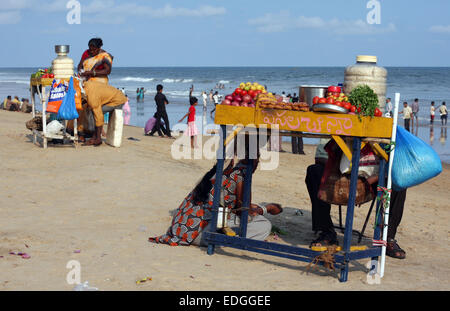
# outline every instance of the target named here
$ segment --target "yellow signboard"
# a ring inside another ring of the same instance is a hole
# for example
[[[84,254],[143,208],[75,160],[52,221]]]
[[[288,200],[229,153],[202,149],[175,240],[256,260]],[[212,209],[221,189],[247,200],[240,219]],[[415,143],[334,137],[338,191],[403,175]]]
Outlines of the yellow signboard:
[[[325,134],[343,136],[368,137],[381,138],[390,138],[392,134],[392,130],[393,122],[392,118],[376,117],[361,117],[361,121],[356,115],[333,113],[327,113],[305,112],[289,110],[265,109],[218,105],[216,108],[216,116],[215,123],[225,125],[234,125],[241,124],[245,126],[250,125],[254,125],[258,127],[264,125],[270,128],[274,125],[278,125],[280,130],[303,132],[319,134]]]

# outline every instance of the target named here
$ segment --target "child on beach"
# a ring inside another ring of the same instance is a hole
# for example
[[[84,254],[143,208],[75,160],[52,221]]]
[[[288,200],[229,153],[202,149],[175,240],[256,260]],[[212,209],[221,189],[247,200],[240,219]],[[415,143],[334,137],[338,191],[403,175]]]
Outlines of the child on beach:
[[[430,113],[430,124],[432,125],[434,121],[435,115],[435,106],[434,108],[435,102],[433,101],[431,102]]]
[[[408,131],[410,131],[410,125],[411,117],[413,112],[411,107],[409,107],[407,102],[404,102],[403,104],[404,108],[403,111],[402,111],[398,113],[403,114],[404,124],[405,129]]]
[[[187,116],[188,118],[188,127],[186,132],[184,133],[188,136],[190,136],[191,142],[191,148],[196,148],[196,144],[195,139],[198,134],[198,130],[195,123],[195,119],[196,109],[195,107],[198,103],[198,99],[195,97],[190,97],[190,106],[189,111],[183,118],[179,120],[180,124]]]

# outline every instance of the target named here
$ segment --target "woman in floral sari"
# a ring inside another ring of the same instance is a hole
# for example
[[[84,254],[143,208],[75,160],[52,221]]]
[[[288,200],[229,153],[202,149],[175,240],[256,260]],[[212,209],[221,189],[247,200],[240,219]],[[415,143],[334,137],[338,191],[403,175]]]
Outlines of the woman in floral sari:
[[[212,213],[216,167],[215,165],[202,179],[192,192],[188,194],[174,214],[171,225],[165,234],[161,236],[149,238],[149,242],[167,244],[171,246],[187,245],[205,245],[201,237],[202,233],[208,226],[212,217]],[[254,172],[258,164],[258,159],[254,160],[243,159],[233,167],[233,161],[224,169],[222,180],[222,205],[233,213],[239,214],[243,199],[243,184],[246,171],[247,161],[254,161]],[[252,203],[249,212],[250,216],[247,229],[247,238],[254,239],[263,240],[271,233],[271,222],[263,216],[267,212],[273,215],[281,213],[282,209],[280,205],[276,204],[268,204],[263,207],[253,204]]]
[[[108,83],[108,76],[111,72],[113,59],[113,56],[102,49],[103,44],[102,39],[98,38],[94,38],[89,41],[88,45],[89,49],[84,52],[78,66],[78,71],[81,72],[81,76],[88,80],[94,80],[100,82]]]

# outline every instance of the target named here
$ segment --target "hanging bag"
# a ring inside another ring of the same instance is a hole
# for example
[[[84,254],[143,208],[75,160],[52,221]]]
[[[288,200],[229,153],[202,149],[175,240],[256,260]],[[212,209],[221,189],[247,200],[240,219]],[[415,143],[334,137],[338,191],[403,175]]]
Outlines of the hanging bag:
[[[397,191],[403,190],[420,184],[439,175],[442,171],[442,163],[437,153],[426,143],[403,128],[398,126],[395,148],[395,153],[392,171],[392,179],[393,189]]]
[[[46,111],[50,113],[58,113],[58,112],[68,90],[69,85],[68,85],[67,81],[54,79],[51,88]]]
[[[78,113],[76,109],[75,98],[75,92],[73,80],[73,77],[71,77],[69,83],[68,89],[66,94],[63,99],[60,107],[58,111],[57,118],[60,120],[73,120],[79,117]]]

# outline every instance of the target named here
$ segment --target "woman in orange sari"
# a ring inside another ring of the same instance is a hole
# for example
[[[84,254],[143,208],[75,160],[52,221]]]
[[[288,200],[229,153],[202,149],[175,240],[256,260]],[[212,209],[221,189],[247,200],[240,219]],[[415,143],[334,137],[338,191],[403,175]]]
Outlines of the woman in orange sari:
[[[94,38],[89,41],[88,45],[89,49],[84,52],[78,65],[77,69],[81,77],[86,81],[96,81],[108,84],[108,76],[111,72],[113,59],[113,56],[102,49],[103,43],[101,38]],[[85,142],[85,135],[89,133],[86,128],[87,117],[84,109],[78,112],[80,116],[78,120],[78,130],[80,133],[80,141]],[[105,136],[103,129],[101,134]],[[69,127],[74,125],[68,124]]]
[[[108,76],[111,72],[113,59],[113,56],[102,49],[103,44],[102,39],[98,38],[93,38],[88,42],[89,49],[84,52],[81,59],[77,69],[81,76],[87,80],[94,80],[100,82],[108,83]]]

